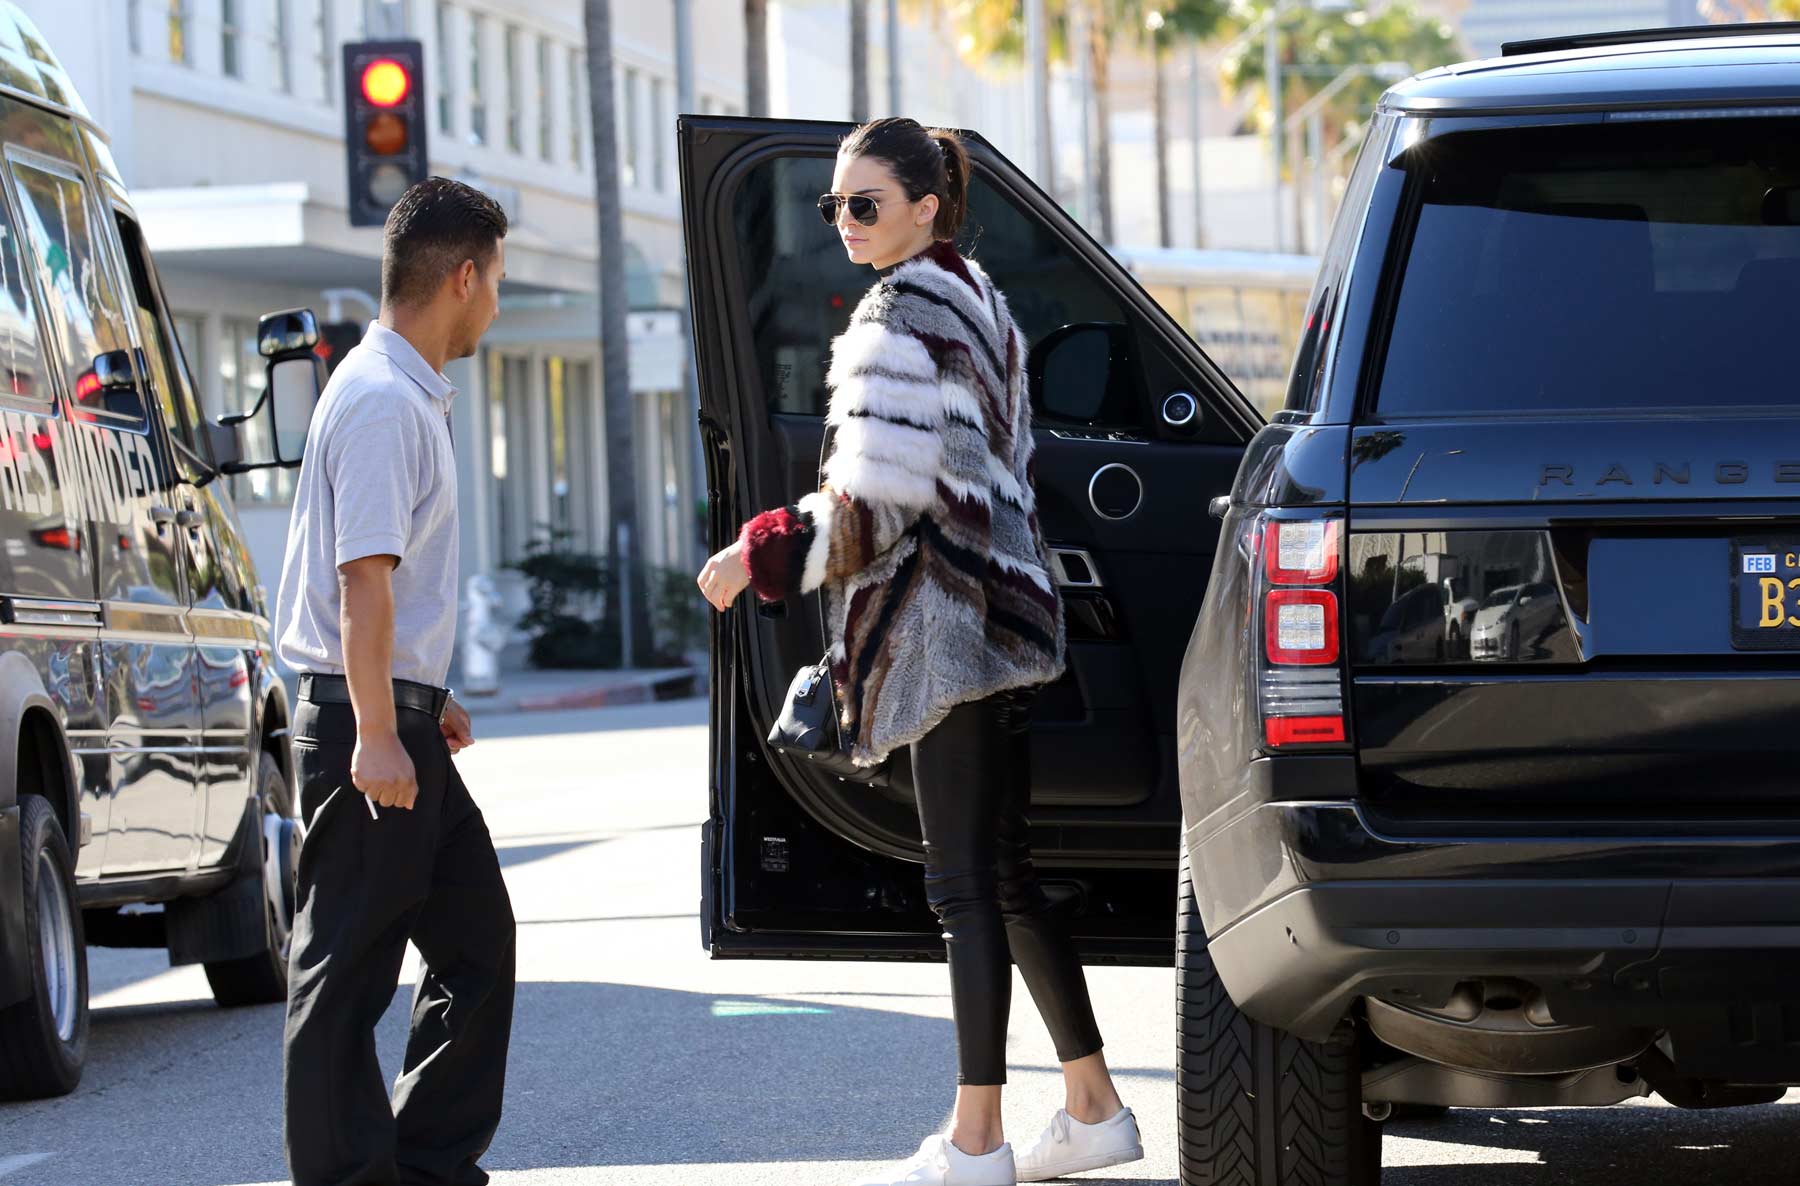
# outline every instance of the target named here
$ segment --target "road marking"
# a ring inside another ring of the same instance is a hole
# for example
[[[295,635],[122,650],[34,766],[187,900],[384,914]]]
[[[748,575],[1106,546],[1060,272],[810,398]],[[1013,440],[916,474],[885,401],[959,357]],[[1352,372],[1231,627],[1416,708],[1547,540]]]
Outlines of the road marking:
[[[717,1000],[712,1003],[711,1014],[716,1018],[781,1015],[819,1015],[832,1013],[832,1009],[813,1006],[788,1005],[769,1002],[730,1000]]]
[[[54,1155],[50,1153],[27,1153],[29,1154],[0,1156],[0,1177],[4,1177],[16,1171],[49,1159]]]

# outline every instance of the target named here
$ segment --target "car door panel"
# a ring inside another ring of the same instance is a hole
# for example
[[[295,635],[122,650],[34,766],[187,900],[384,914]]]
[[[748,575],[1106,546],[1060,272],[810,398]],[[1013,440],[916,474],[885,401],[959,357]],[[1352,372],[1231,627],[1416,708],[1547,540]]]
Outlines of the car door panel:
[[[1245,442],[1260,421],[1253,410],[1133,280],[982,139],[972,136],[971,224],[957,246],[988,269],[1030,342],[1049,342],[1066,326],[1118,327],[1106,377],[1130,388],[1123,424],[1064,423],[1047,414],[1036,427],[1038,512],[1048,545],[1068,552],[1076,578],[1061,588],[1069,624],[1068,672],[1036,699],[1032,733],[1034,854],[1055,894],[1068,899],[1077,940],[1091,958],[1166,959],[1179,809],[1173,763],[1173,698],[1183,646],[1203,596],[1218,533],[1207,500],[1229,490]],[[847,125],[715,117],[681,121],[682,176],[715,544],[723,547],[745,518],[816,488],[830,343],[876,275],[850,263],[811,203],[829,184],[833,152]],[[920,841],[903,754],[887,786],[844,785],[761,744],[797,667],[816,660],[824,646],[816,596],[756,607],[750,598],[715,624],[713,802],[708,836],[706,928],[715,954],[941,954],[941,942],[919,891]],[[1165,430],[1153,410],[1176,389],[1196,393],[1205,412],[1197,431]],[[1118,481],[1128,466],[1143,494],[1129,509],[1090,492],[1100,471]]]
[[[195,764],[197,783],[194,826],[199,842],[197,865],[210,868],[223,862],[243,820],[255,770],[251,666],[257,638],[253,616],[245,611],[244,578],[222,544],[232,532],[228,509],[209,478],[198,404],[190,377],[185,371],[153,261],[137,225],[119,193],[113,207],[140,356],[146,361],[145,387],[153,413],[159,415],[177,483],[173,493],[178,516],[176,531],[188,608],[186,622],[195,640],[194,665],[198,720],[202,734]]]

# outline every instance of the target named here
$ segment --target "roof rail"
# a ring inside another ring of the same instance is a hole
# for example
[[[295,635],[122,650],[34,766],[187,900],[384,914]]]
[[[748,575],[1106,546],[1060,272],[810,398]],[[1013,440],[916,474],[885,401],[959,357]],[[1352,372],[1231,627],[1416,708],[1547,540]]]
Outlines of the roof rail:
[[[1605,32],[1507,42],[1502,45],[1502,57],[1511,57],[1532,54],[1666,41],[1778,34],[1800,34],[1800,22],[1765,22],[1692,26]]]

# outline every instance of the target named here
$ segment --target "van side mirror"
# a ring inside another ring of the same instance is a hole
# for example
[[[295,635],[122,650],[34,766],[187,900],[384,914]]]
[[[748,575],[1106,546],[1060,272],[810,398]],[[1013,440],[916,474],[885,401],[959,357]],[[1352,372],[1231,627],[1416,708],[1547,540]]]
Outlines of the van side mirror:
[[[1035,416],[1048,423],[1084,427],[1136,424],[1142,418],[1134,414],[1131,375],[1130,334],[1125,324],[1093,322],[1069,324],[1049,333],[1033,348],[1026,362],[1026,381]]]
[[[326,367],[315,350],[321,340],[316,318],[310,309],[293,309],[265,315],[259,322],[257,338],[259,351],[266,361],[266,383],[256,406],[243,412],[217,418],[218,427],[229,430],[259,420],[249,431],[264,456],[239,457],[220,466],[222,472],[237,474],[265,468],[294,468],[300,465],[311,418],[326,382]]]

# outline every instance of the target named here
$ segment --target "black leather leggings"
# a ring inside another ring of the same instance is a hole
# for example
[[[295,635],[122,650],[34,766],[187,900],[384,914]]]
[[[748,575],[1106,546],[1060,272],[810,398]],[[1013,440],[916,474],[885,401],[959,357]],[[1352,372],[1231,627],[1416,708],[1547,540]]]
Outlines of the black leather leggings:
[[[1008,693],[958,706],[925,737],[911,746],[912,771],[925,846],[927,899],[941,921],[947,946],[961,1085],[998,1085],[1006,1082],[1006,1037],[1012,990],[1011,962],[1016,962],[1054,1042],[1059,1061],[1072,1061],[1102,1050],[1083,971],[1064,921],[1053,913],[1037,879],[1029,850],[1026,815],[1031,784],[1027,727],[1031,693]]]

